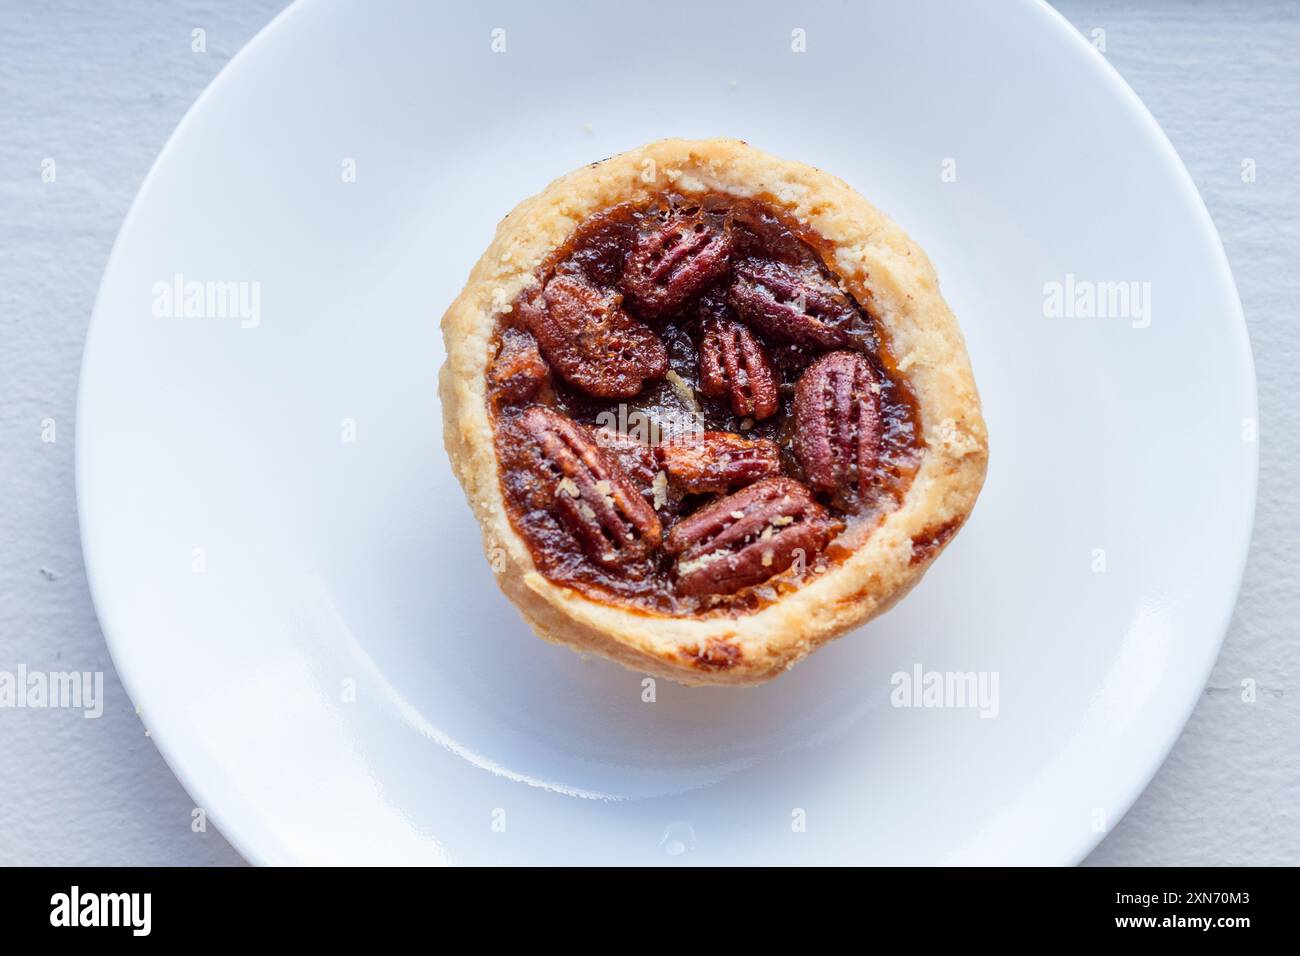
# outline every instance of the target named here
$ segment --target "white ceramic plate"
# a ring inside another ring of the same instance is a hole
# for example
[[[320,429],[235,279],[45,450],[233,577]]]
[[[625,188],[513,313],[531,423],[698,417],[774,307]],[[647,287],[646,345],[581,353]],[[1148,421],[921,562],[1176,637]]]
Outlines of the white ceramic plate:
[[[1063,863],[1080,860],[1132,803],[1176,738],[1211,668],[1233,605],[1251,526],[1256,470],[1253,367],[1237,297],[1216,233],[1185,170],[1151,117],[1099,54],[1050,9],[1029,3],[735,4],[448,5],[303,2],[279,18],[223,71],[168,144],[126,220],[103,281],[85,355],[78,421],[78,490],[86,559],[96,604],[120,675],[172,769],[233,844],[252,861],[536,863],[973,862]],[[495,587],[472,518],[443,453],[434,375],[444,356],[436,323],[507,210],[571,168],[666,135],[733,136],[838,173],[907,228],[931,256],[966,334],[991,433],[991,472],[972,521],[900,608],[758,690],[684,689],[660,680],[654,703],[644,702],[642,676],[537,641]],[[892,706],[895,673],[977,671],[998,680],[997,712]],[[1111,317],[1052,316],[1051,283],[1073,281],[1070,302],[1099,283],[1139,283]],[[161,289],[182,282],[240,282],[246,310],[214,300],[191,317]]]

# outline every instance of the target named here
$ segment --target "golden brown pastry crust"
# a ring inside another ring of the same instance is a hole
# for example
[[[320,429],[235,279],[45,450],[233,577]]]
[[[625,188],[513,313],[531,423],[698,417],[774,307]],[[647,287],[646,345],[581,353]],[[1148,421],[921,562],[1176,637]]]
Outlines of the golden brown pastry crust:
[[[445,445],[481,527],[485,548],[503,590],[542,638],[613,659],[630,668],[689,684],[754,684],[774,677],[829,640],[887,610],[914,585],[973,508],[987,469],[987,437],[975,384],[958,324],[939,292],[937,276],[924,252],[895,224],[838,178],[801,163],[776,159],[738,140],[662,140],[574,171],[518,205],[498,226],[496,235],[441,322],[448,357],[440,373]],[[639,202],[669,190],[685,194],[707,191],[763,200],[829,241],[835,257],[826,263],[879,321],[901,376],[916,397],[922,433],[920,465],[898,508],[876,525],[853,555],[769,606],[744,616],[700,619],[662,616],[594,601],[572,588],[552,583],[537,571],[528,547],[509,522],[501,489],[487,400],[486,371],[496,322],[522,290],[535,281],[535,269],[591,214],[624,201]]]

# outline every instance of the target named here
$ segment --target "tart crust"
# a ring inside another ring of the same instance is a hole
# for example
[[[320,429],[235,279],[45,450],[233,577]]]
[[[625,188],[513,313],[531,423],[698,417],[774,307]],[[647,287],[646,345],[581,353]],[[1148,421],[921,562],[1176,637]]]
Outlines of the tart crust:
[[[802,163],[777,159],[738,140],[669,140],[656,142],[568,173],[509,213],[441,323],[448,358],[439,373],[445,444],[456,474],[480,523],[485,550],[502,589],[541,638],[607,657],[635,670],[689,684],[756,684],[775,677],[829,640],[887,610],[913,587],[968,516],[982,487],[987,465],[987,433],[960,329],[939,291],[936,273],[924,252],[899,227],[839,179]],[[874,316],[897,363],[896,371],[915,396],[921,429],[920,464],[897,509],[863,532],[865,538],[850,556],[764,608],[734,617],[672,617],[596,601],[572,588],[550,581],[537,570],[529,548],[510,522],[502,492],[487,397],[487,371],[496,323],[523,290],[537,281],[535,271],[592,214],[625,201],[642,202],[669,191],[687,195],[710,192],[761,200],[821,236],[833,254],[825,263]]]

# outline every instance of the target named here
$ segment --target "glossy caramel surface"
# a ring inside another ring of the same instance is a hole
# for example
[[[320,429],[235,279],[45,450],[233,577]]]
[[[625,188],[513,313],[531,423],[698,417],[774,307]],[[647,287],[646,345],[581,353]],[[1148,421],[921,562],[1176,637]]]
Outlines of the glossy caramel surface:
[[[692,214],[715,228],[727,228],[734,243],[733,257],[754,257],[814,272],[844,290],[827,264],[832,250],[820,237],[787,221],[764,202],[712,195],[703,198],[668,195],[645,207],[622,204],[590,217],[538,270],[542,286],[555,276],[573,276],[620,301],[627,312],[654,330],[668,353],[668,372],[628,398],[599,398],[553,374],[526,398],[494,381],[490,362],[488,395],[501,467],[501,483],[513,527],[527,542],[540,571],[553,581],[580,589],[589,598],[654,613],[678,615],[733,615],[760,609],[844,557],[847,532],[856,530],[855,539],[900,501],[914,473],[920,450],[916,402],[899,374],[880,327],[867,306],[848,295],[854,313],[846,328],[847,348],[865,357],[877,376],[879,436],[867,495],[847,509],[832,496],[817,495],[840,534],[820,553],[810,556],[806,564],[731,594],[685,595],[676,588],[674,558],[661,547],[629,566],[612,569],[590,559],[547,503],[547,491],[519,462],[518,444],[529,440],[515,425],[521,412],[532,405],[543,405],[592,430],[612,429],[622,440],[600,442],[604,451],[655,506],[666,538],[676,524],[721,497],[716,494],[689,494],[656,476],[662,469],[653,447],[683,433],[702,430],[772,440],[780,449],[780,475],[802,482],[806,477],[793,447],[795,386],[806,367],[829,349],[779,339],[751,329],[767,350],[776,373],[779,398],[777,412],[762,422],[734,414],[726,396],[708,397],[700,392],[701,324],[710,315],[736,316],[726,297],[727,275],[667,314],[645,315],[621,284],[629,252],[638,237],[673,215]],[[500,321],[492,347],[499,362],[509,361],[506,343],[524,329],[522,298]]]

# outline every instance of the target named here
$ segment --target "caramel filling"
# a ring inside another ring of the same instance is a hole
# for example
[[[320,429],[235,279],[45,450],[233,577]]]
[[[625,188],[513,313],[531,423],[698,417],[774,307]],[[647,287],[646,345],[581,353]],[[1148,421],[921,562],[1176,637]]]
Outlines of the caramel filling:
[[[898,371],[879,323],[830,268],[829,243],[780,215],[767,203],[719,195],[690,198],[668,193],[645,205],[621,204],[592,216],[538,269],[537,280],[497,323],[488,372],[488,396],[507,514],[544,575],[595,600],[651,613],[706,616],[743,614],[762,608],[844,559],[901,500],[916,471],[921,449],[916,401]]]

